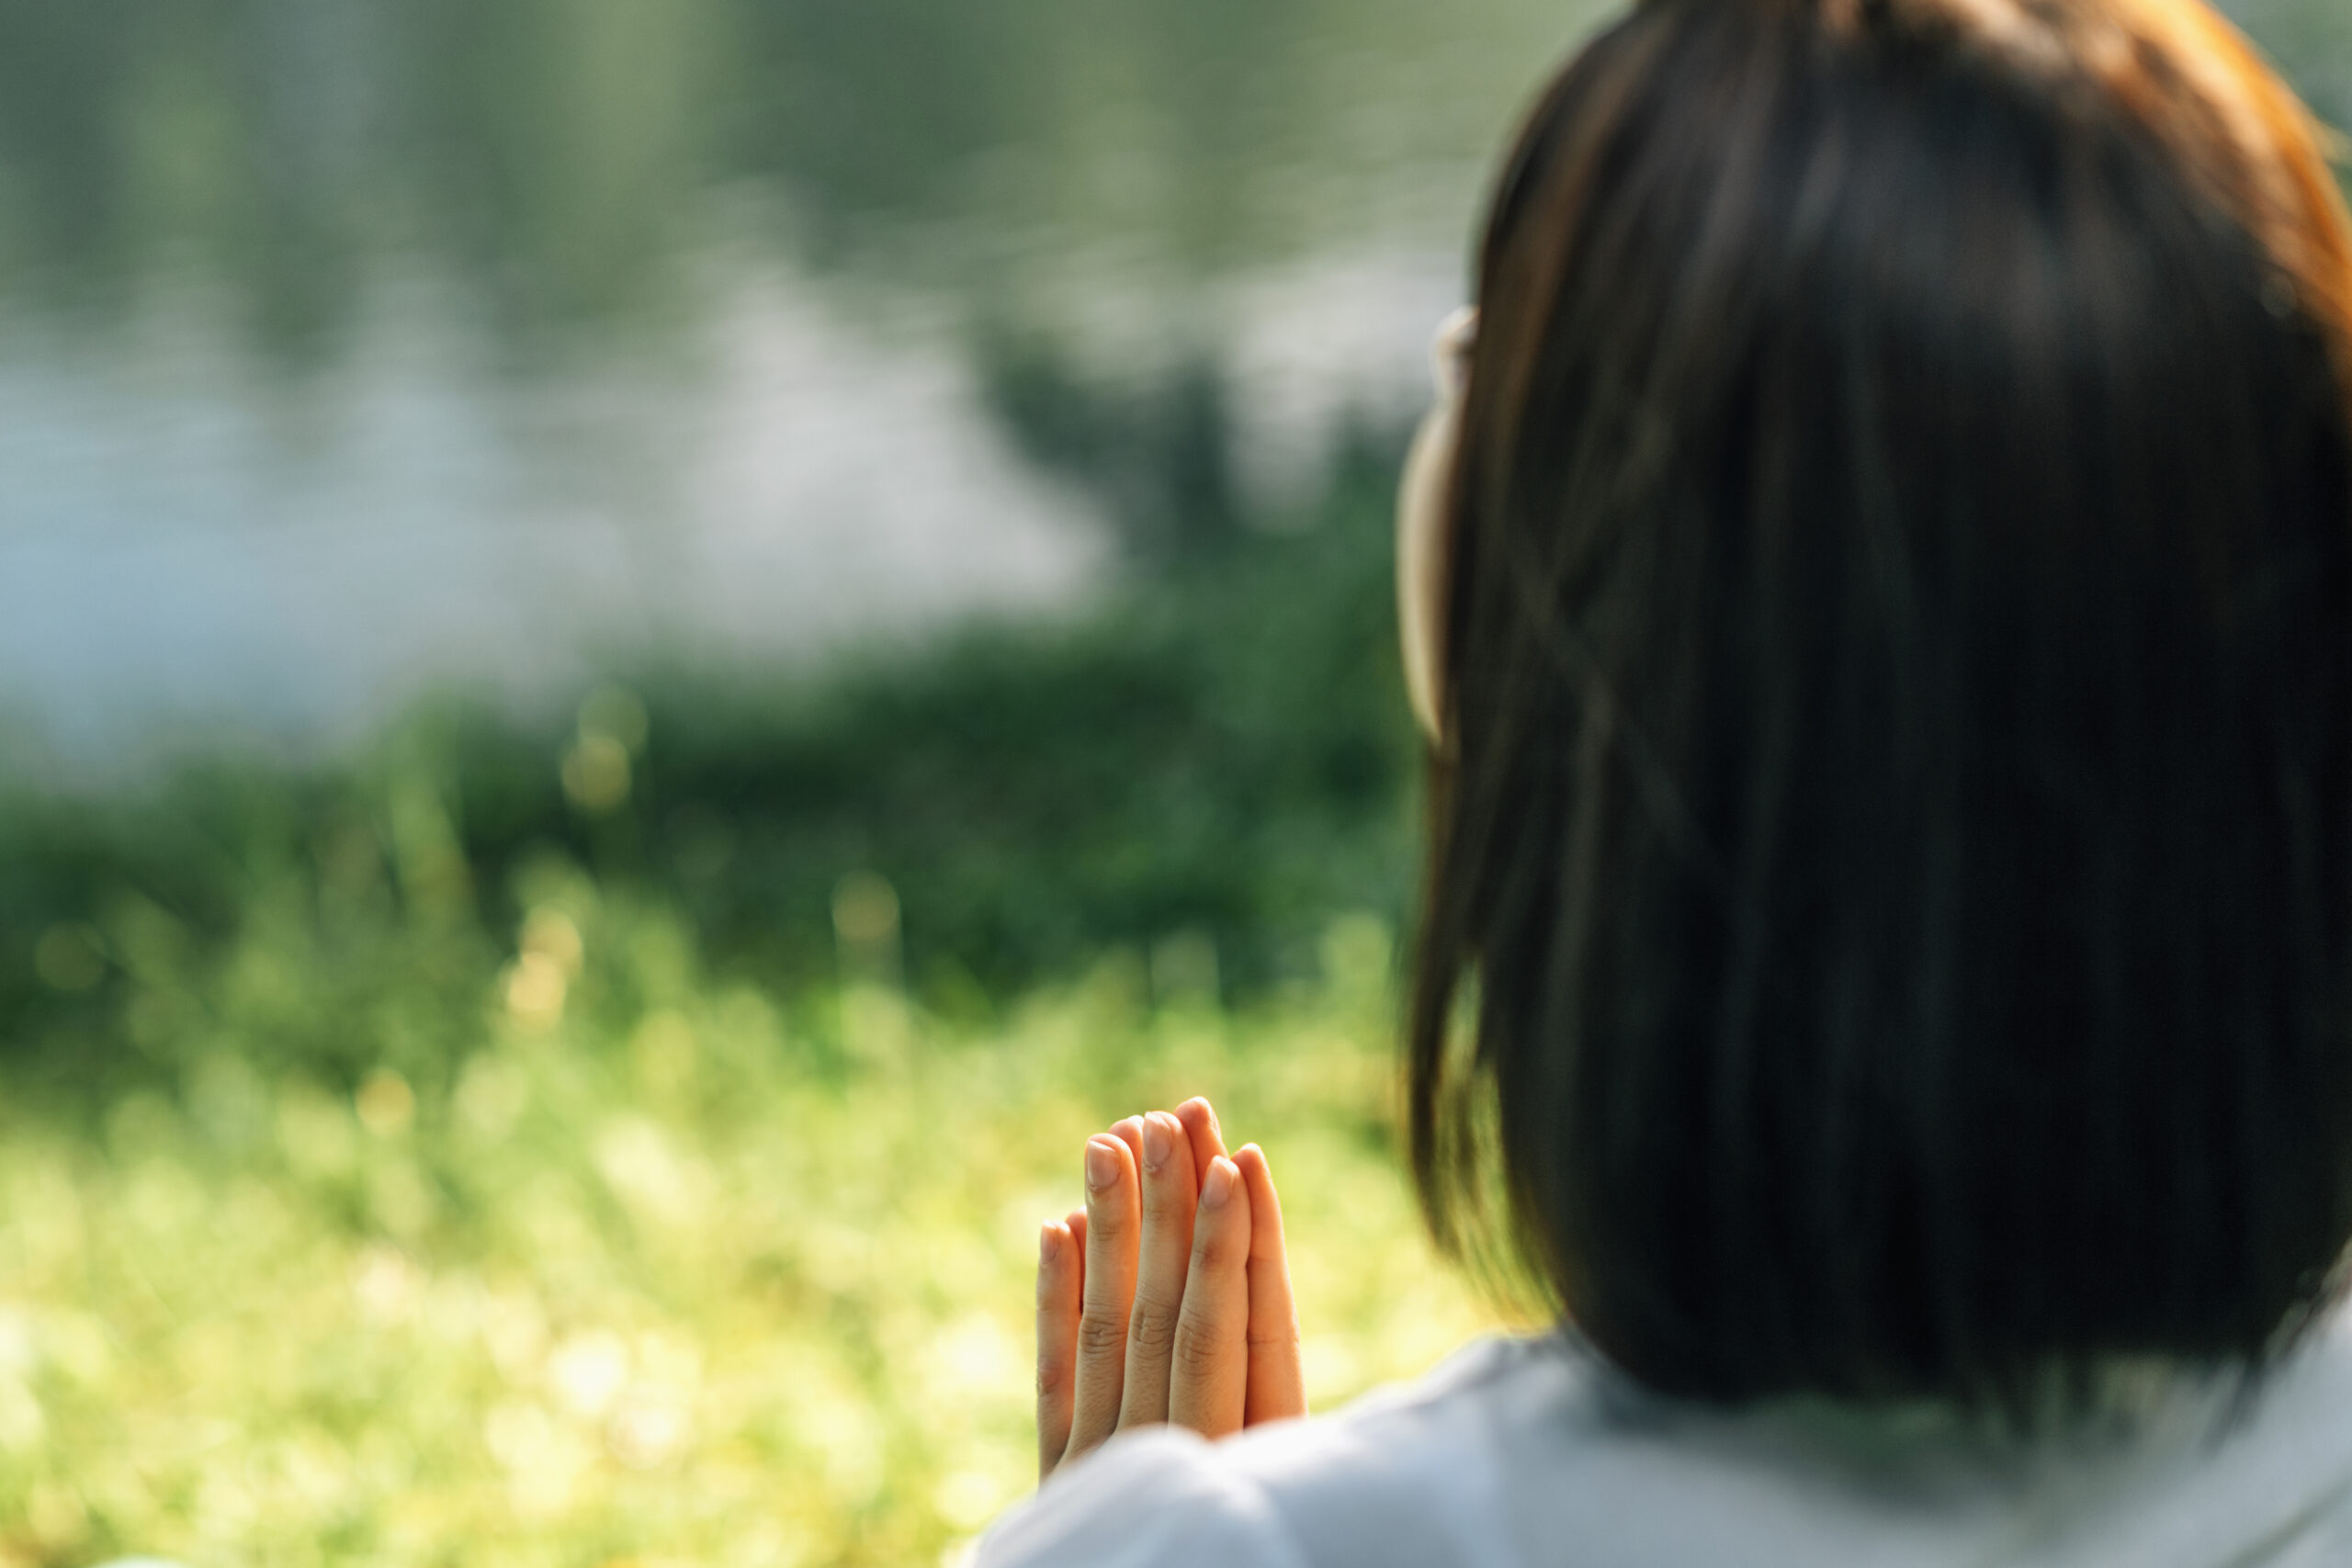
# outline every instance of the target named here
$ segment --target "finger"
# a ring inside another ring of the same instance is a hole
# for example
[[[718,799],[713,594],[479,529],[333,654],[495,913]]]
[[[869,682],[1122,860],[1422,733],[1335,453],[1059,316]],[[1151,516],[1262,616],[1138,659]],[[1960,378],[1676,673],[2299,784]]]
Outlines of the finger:
[[[1079,1322],[1081,1309],[1082,1269],[1077,1243],[1067,1222],[1048,1222],[1042,1227],[1036,1297],[1036,1398],[1041,1480],[1052,1472],[1068,1449],[1071,1425]]]
[[[1145,1146],[1143,1139],[1144,1116],[1131,1116],[1122,1120],[1108,1129],[1109,1134],[1117,1137],[1126,1144],[1130,1153],[1134,1168],[1139,1172],[1145,1168]]]
[[[1251,1205],[1239,1172],[1232,1160],[1216,1156],[1202,1184],[1182,1308],[1176,1336],[1170,1394],[1170,1420],[1215,1439],[1238,1430],[1244,1425],[1248,1380]]]
[[[1279,1200],[1263,1151],[1253,1144],[1245,1146],[1234,1159],[1249,1193],[1250,1213],[1248,1330],[1249,1369],[1245,1426],[1306,1414],[1296,1309],[1288,1268]]]
[[[1137,1177],[1125,1143],[1119,1138],[1100,1134],[1089,1141],[1085,1157],[1087,1192],[1081,1310],[1078,1330],[1072,1424],[1066,1461],[1098,1446],[1116,1429],[1120,1412],[1129,1316],[1135,1286],[1141,1219]]]
[[[1178,1107],[1174,1113],[1190,1138],[1195,1171],[1204,1181],[1215,1159],[1227,1154],[1218,1122],[1211,1103],[1205,1098],[1197,1097]]]
[[[1171,1357],[1191,1252],[1198,1185],[1193,1171],[1190,1142],[1181,1123],[1167,1112],[1154,1112],[1144,1119],[1143,1235],[1127,1338],[1127,1354],[1119,1424],[1122,1427],[1167,1420]]]

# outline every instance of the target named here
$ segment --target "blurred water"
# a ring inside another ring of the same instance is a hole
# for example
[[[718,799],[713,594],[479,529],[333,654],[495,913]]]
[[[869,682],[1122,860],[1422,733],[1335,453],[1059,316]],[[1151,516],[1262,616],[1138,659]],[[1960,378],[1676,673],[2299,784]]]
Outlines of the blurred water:
[[[286,378],[221,341],[200,311],[181,310],[104,355],[32,330],[0,334],[0,683],[54,747],[92,758],[110,753],[130,725],[157,740],[224,726],[259,735],[338,735],[372,722],[422,682],[488,683],[521,701],[576,687],[594,668],[651,649],[717,660],[786,656],[869,631],[876,617],[915,622],[960,609],[1053,601],[1080,584],[1102,550],[1081,500],[1021,467],[991,432],[965,368],[939,344],[880,343],[830,316],[797,280],[744,273],[713,294],[707,318],[679,331],[694,362],[600,355],[561,376],[503,377],[456,333],[433,297],[390,297],[360,323],[337,366]]]
[[[1105,399],[1205,362],[1227,377],[1240,476],[1270,505],[1310,482],[1332,434],[1352,417],[1390,423],[1412,407],[1428,327],[1455,298],[1487,164],[1529,90],[1599,11],[1583,0],[0,0],[0,718],[73,758],[104,760],[187,735],[329,738],[355,732],[431,682],[471,682],[536,702],[652,651],[761,661],[912,632],[977,609],[1030,613],[1081,597],[1108,558],[1096,497],[1023,461],[989,401],[984,344],[1036,344]],[[2238,11],[2332,111],[2352,108],[2352,8],[2330,0],[2244,0]]]

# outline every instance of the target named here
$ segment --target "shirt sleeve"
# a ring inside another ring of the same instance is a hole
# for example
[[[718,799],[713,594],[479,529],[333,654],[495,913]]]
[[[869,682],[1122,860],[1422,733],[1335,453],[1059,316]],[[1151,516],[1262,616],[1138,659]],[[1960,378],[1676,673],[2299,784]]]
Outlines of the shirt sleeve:
[[[1307,1568],[1266,1495],[1256,1483],[1216,1464],[1214,1447],[1192,1432],[1160,1426],[1124,1435],[1049,1479],[1037,1494],[1001,1517],[978,1543],[971,1568]]]

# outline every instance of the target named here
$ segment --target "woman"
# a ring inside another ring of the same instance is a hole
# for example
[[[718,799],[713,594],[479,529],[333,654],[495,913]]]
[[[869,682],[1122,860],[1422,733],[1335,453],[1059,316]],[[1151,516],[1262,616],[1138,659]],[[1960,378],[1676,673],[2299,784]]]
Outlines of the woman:
[[[1435,415],[1407,480],[1400,557],[1409,683],[1431,741],[1432,843],[1408,1045],[1412,1163],[1437,1238],[1458,1254],[1500,1235],[1557,1303],[1557,1334],[1477,1346],[1421,1383],[1317,1421],[1303,1413],[1276,1195],[1256,1150],[1229,1158],[1205,1105],[1119,1127],[1088,1145],[1086,1211],[1046,1231],[1038,1292],[1044,1487],[982,1543],[987,1568],[1035,1564],[2306,1564],[2352,1562],[2352,1340],[2328,1324],[2352,1220],[2352,229],[2302,107],[2197,0],[1646,0],[1575,58],[1531,117],[1493,199],[1464,389]]]

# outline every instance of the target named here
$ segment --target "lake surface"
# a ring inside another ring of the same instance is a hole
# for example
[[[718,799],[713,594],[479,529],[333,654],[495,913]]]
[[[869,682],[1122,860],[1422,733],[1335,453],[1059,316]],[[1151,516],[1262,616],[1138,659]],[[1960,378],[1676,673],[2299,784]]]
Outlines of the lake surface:
[[[1206,364],[1223,378],[1243,486],[1270,510],[1309,484],[1349,421],[1400,422],[1420,399],[1428,329],[1457,298],[1487,162],[1550,64],[1604,13],[1578,0],[0,0],[0,726],[74,765],[106,764],[162,745],[254,738],[320,744],[360,732],[429,685],[458,683],[540,704],[650,655],[769,663],[913,634],[971,613],[1043,614],[1082,598],[1111,558],[1098,494],[1025,460],[987,390],[1007,344],[1114,402]],[[2236,12],[2339,121],[2352,114],[2352,8],[2329,0],[2253,0]]]

